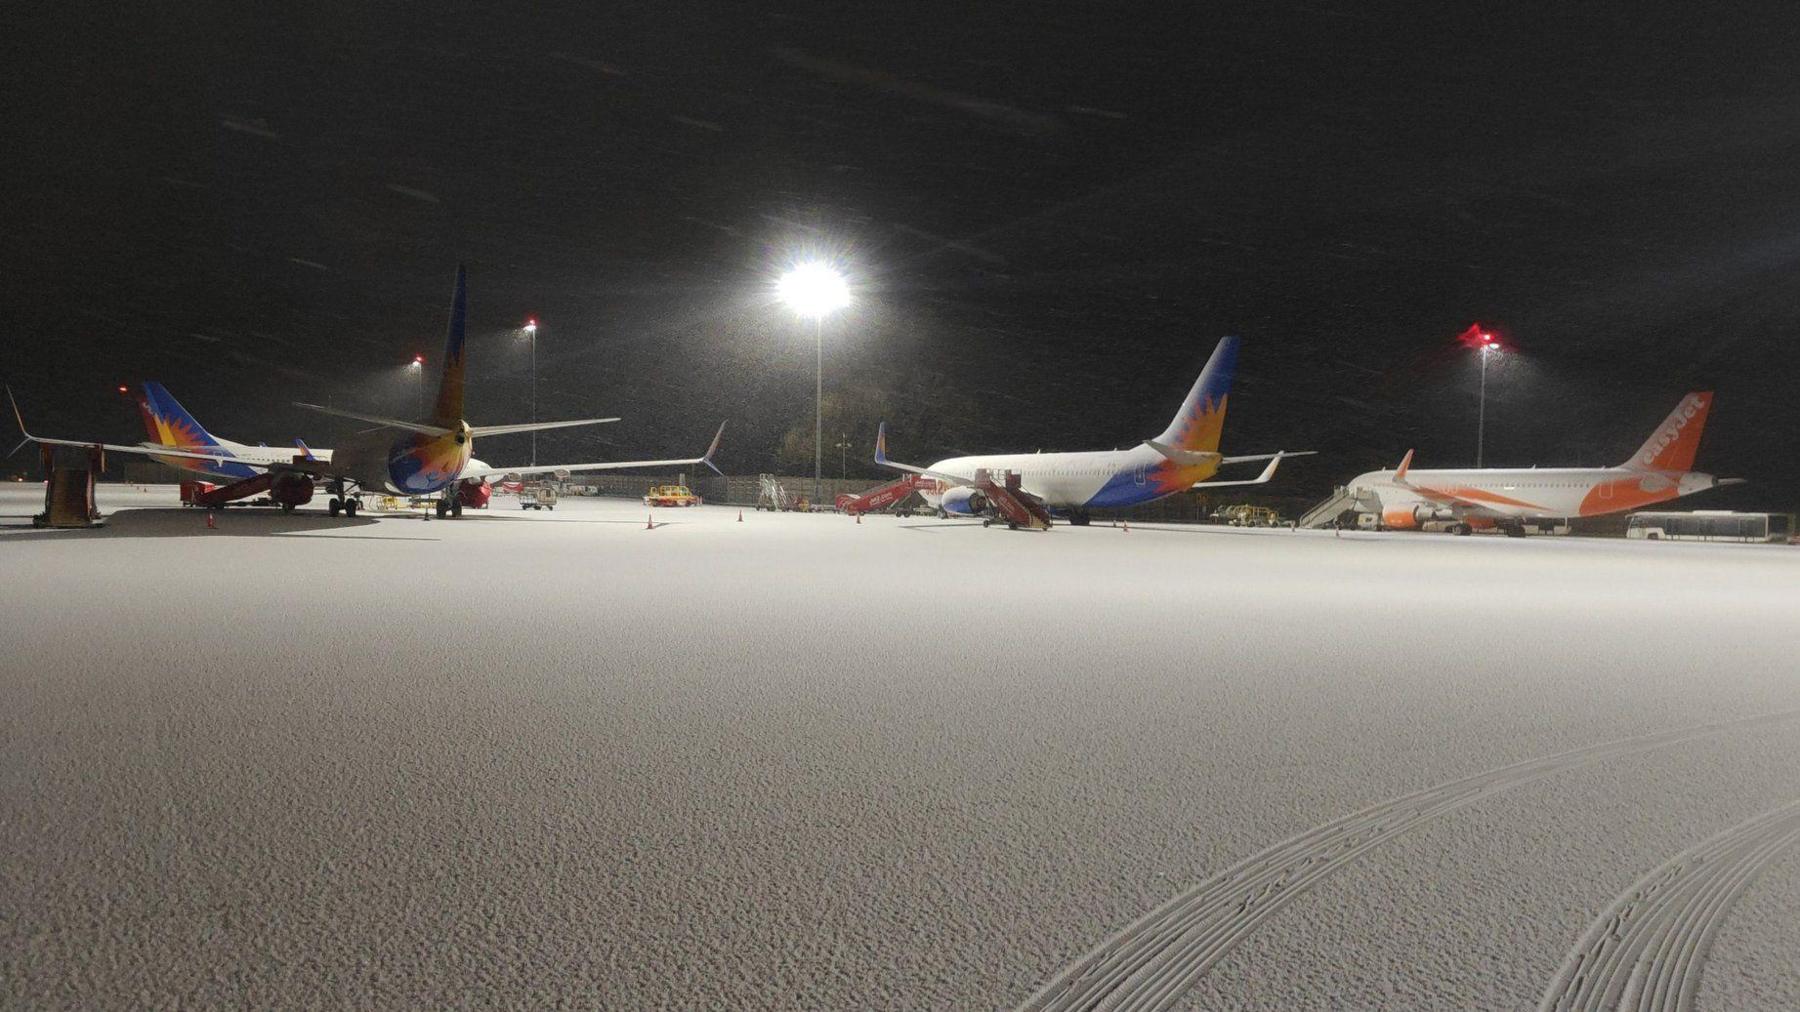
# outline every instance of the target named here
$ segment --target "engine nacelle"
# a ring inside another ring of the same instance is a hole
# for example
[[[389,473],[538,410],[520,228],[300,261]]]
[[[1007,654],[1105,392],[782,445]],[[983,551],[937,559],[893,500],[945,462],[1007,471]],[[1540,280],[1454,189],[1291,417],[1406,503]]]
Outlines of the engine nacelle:
[[[1455,521],[1459,519],[1455,511],[1447,507],[1424,503],[1384,509],[1381,515],[1382,526],[1389,529],[1408,530],[1417,529],[1426,522],[1437,521]]]
[[[979,515],[989,508],[986,498],[979,490],[969,486],[958,486],[944,492],[940,501],[940,507],[944,512],[955,515],[972,516]]]
[[[310,502],[314,494],[314,486],[312,478],[306,475],[292,472],[279,472],[271,477],[269,489],[270,500],[283,507],[297,507]]]
[[[473,508],[487,508],[494,488],[487,480],[471,478],[465,479],[458,483],[457,495],[463,506]]]

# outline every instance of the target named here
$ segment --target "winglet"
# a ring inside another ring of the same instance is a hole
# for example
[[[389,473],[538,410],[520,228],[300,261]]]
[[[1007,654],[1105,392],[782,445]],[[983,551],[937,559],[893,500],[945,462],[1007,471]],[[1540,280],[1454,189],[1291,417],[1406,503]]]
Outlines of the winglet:
[[[21,434],[29,440],[33,438],[26,427],[19,408],[9,385],[6,385],[6,392]]]
[[[719,448],[725,428],[726,422],[722,421],[708,449],[700,461],[722,477],[723,473],[716,465],[712,459]]]
[[[1414,453],[1414,449],[1409,449],[1406,453],[1395,471],[1394,480],[1398,482],[1404,481],[1410,468]]]
[[[885,420],[878,424],[878,433],[875,448],[874,460],[877,465],[888,466]]]

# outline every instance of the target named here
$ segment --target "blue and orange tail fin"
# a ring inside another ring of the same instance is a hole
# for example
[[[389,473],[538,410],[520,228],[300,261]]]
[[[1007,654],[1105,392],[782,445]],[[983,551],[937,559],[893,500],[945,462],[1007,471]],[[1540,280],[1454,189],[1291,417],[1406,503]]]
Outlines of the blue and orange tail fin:
[[[1219,342],[1176,415],[1156,441],[1172,448],[1193,451],[1217,451],[1220,442],[1230,388],[1234,376],[1239,338],[1228,335]]]
[[[159,382],[150,381],[143,383],[143,395],[138,401],[150,442],[169,447],[188,449],[216,448],[221,445]]]
[[[455,427],[462,424],[464,416],[464,363],[466,316],[466,270],[459,264],[456,276],[446,342],[443,370],[433,415],[428,421],[442,427]]]

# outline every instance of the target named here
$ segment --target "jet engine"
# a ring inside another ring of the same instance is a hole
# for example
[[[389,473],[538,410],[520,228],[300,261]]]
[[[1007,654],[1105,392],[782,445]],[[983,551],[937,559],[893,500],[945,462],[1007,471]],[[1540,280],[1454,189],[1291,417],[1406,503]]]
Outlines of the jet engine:
[[[307,475],[291,472],[278,472],[270,478],[269,499],[286,510],[308,503],[314,495],[314,481]]]
[[[986,496],[971,486],[958,486],[943,492],[939,507],[946,513],[955,515],[972,516],[980,515],[989,508]]]
[[[464,506],[472,508],[486,508],[491,498],[493,486],[484,479],[470,478],[458,482],[457,495]]]

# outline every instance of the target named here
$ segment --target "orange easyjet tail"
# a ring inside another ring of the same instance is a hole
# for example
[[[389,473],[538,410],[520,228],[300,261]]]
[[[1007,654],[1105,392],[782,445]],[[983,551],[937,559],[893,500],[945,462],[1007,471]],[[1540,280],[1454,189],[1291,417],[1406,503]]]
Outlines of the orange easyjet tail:
[[[1624,466],[1638,469],[1685,472],[1692,470],[1713,396],[1711,391],[1688,393]]]

